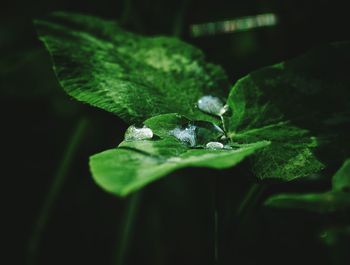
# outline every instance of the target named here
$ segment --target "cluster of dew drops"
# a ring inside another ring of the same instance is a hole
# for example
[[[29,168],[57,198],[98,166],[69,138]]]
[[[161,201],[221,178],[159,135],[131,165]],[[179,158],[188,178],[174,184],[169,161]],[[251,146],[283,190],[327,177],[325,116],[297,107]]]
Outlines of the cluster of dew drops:
[[[223,116],[228,110],[228,106],[223,104],[220,98],[213,96],[209,95],[205,95],[200,98],[197,102],[198,109],[204,112],[221,118],[223,122]],[[169,134],[175,137],[183,143],[193,148],[199,145],[197,141],[198,136],[199,126],[192,123],[188,123],[186,127],[177,127],[169,132]],[[138,128],[133,125],[126,130],[125,136],[125,141],[142,140],[148,140],[152,139],[154,135],[151,129],[145,126]],[[230,146],[216,140],[206,142],[202,147],[213,150],[224,149],[233,149]],[[222,141],[226,139],[224,130],[216,125],[212,124],[211,128],[219,134]]]

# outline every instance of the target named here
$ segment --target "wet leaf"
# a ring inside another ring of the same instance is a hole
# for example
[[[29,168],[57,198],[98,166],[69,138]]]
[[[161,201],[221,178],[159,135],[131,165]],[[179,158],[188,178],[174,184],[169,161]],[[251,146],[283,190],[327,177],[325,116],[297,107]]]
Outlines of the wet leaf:
[[[256,71],[239,80],[232,88],[225,106],[221,101],[227,94],[227,78],[221,67],[205,62],[203,53],[192,46],[174,38],[164,37],[145,37],[122,30],[116,23],[89,16],[57,12],[45,19],[36,21],[40,38],[44,43],[54,59],[54,69],[62,87],[74,98],[114,113],[130,123],[143,123],[152,130],[143,141],[138,141],[139,137],[130,137],[117,148],[92,156],[90,164],[95,180],[106,189],[119,195],[123,195],[179,168],[191,166],[203,166],[217,168],[232,167],[245,157],[254,153],[252,165],[254,172],[259,179],[273,178],[287,181],[303,177],[321,170],[325,166],[314,156],[314,151],[320,144],[315,136],[315,128],[322,128],[322,136],[331,127],[348,123],[350,78],[346,66],[350,59],[348,43],[326,46],[294,59]],[[205,149],[208,142],[221,142],[225,148],[218,150]],[[345,133],[340,139],[346,139],[350,133]],[[220,124],[219,116],[225,123]]]
[[[173,122],[178,119],[184,120],[177,115],[167,114],[169,115],[161,115],[144,122],[161,139],[157,140],[123,141],[118,148],[113,149],[102,152],[91,157],[90,162],[90,166],[95,182],[107,191],[122,196],[126,195],[141,188],[146,185],[178,169],[189,167],[205,167],[219,169],[231,167],[237,164],[246,157],[252,154],[257,150],[261,149],[269,145],[269,141],[261,141],[251,144],[236,145],[234,149],[230,150],[211,150],[200,148],[190,148],[186,145],[168,133],[164,133],[164,128],[172,128],[179,125]]]

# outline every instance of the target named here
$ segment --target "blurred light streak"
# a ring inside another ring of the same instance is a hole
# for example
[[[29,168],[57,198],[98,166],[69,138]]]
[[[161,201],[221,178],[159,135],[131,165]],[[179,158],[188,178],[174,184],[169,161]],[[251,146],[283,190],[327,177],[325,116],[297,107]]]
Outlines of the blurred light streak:
[[[192,37],[197,37],[204,36],[221,34],[226,33],[246,31],[257,28],[264,27],[273,26],[278,23],[278,19],[276,15],[272,13],[264,13],[266,14],[261,14],[254,16],[250,16],[238,18],[231,20],[222,21],[199,24],[195,24],[190,26],[190,33]]]

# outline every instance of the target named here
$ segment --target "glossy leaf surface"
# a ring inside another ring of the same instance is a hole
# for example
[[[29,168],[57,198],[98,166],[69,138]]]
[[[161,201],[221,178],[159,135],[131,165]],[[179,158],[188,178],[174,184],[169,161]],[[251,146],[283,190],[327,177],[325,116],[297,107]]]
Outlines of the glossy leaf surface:
[[[231,167],[239,163],[245,158],[260,149],[264,148],[271,143],[267,141],[259,141],[252,144],[236,144],[229,150],[212,150],[200,148],[190,148],[186,145],[168,133],[169,130],[179,125],[179,120],[184,121],[184,118],[175,114],[166,114],[144,121],[160,139],[156,140],[128,141],[123,141],[118,148],[113,149],[102,152],[91,157],[90,161],[90,165],[95,181],[106,190],[118,195],[123,196],[144,186],[149,183],[178,169],[189,167],[206,167],[220,169]]]

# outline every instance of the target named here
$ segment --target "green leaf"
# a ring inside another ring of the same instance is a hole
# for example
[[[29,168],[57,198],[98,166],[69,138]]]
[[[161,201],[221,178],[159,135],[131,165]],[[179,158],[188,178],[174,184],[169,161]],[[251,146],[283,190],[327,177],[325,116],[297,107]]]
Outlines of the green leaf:
[[[265,203],[266,206],[278,208],[286,208],[301,209],[314,212],[323,213],[330,213],[332,212],[350,210],[350,194],[349,190],[350,180],[350,159],[348,159],[343,165],[336,173],[333,177],[333,185],[331,190],[326,192],[320,193],[294,194],[280,194],[274,195],[267,199]]]
[[[67,93],[78,100],[82,101],[114,113],[128,122],[141,122],[148,118],[160,114],[177,112],[191,119],[215,121],[214,118],[199,111],[196,107],[196,102],[202,95],[209,94],[221,97],[226,96],[228,85],[227,77],[222,68],[216,65],[205,62],[204,54],[198,49],[175,38],[167,37],[146,37],[125,31],[119,27],[117,23],[90,16],[60,12],[56,12],[43,20],[36,20],[35,24],[40,38],[44,43],[54,60],[54,69],[60,83]]]
[[[313,153],[313,149],[317,146],[317,142],[315,138],[310,136],[308,131],[294,126],[286,122],[276,122],[278,123],[268,125],[258,128],[250,129],[232,134],[232,140],[239,143],[253,143],[257,141],[266,140],[271,142],[270,146],[259,152],[253,157],[252,166],[254,172],[259,179],[266,179],[273,178],[288,181],[306,176],[319,171],[324,167],[322,163],[318,161]]]
[[[281,145],[275,145],[273,139],[265,138],[272,141],[271,150],[265,149],[263,156],[259,156],[261,166],[257,173],[261,178],[270,177],[269,174],[274,175],[274,166],[270,162],[275,159],[283,168],[284,161],[289,161],[295,155],[299,157],[299,161],[307,165],[299,175],[290,174],[290,179],[306,174],[321,166],[315,161],[311,161],[310,151],[315,148],[308,148],[317,143],[313,140],[309,140],[305,138],[296,145],[287,139],[297,139],[292,135],[283,133],[283,126],[277,125],[286,121],[296,127],[303,128],[309,130],[310,134],[322,139],[318,144],[323,148],[317,150],[319,159],[328,164],[335,164],[340,163],[350,155],[350,106],[349,102],[350,96],[350,46],[349,42],[325,45],[310,51],[303,55],[287,61],[255,71],[238,81],[231,91],[228,102],[233,111],[233,115],[228,126],[233,135],[248,131],[267,127],[271,128],[278,126],[282,131],[276,131],[273,136],[286,143],[290,146],[283,149]],[[282,150],[288,151],[293,145],[295,150],[294,154],[286,155]],[[287,177],[289,171],[285,171],[283,178]],[[262,173],[270,170],[268,174]]]
[[[336,173],[333,178],[332,185],[333,190],[336,191],[350,192],[350,159],[347,159],[343,165]]]
[[[322,128],[322,134],[331,127],[348,123],[350,110],[348,102],[350,81],[347,66],[350,61],[349,44],[329,45],[292,60],[268,67],[252,73],[238,81],[230,92],[227,102],[231,109],[232,117],[223,117],[228,144],[235,148],[231,150],[209,150],[201,148],[209,141],[220,139],[217,131],[211,129],[215,126],[204,121],[220,124],[218,119],[202,112],[195,106],[200,96],[209,95],[225,98],[228,80],[221,67],[205,62],[203,53],[190,45],[170,37],[145,37],[124,31],[116,23],[88,16],[58,12],[51,15],[46,19],[36,21],[39,35],[53,57],[55,71],[60,83],[67,93],[79,100],[114,113],[131,123],[142,122],[153,130],[159,140],[122,142],[118,148],[93,156],[90,163],[95,180],[107,190],[123,195],[179,168],[191,166],[203,166],[221,168],[235,165],[246,156],[254,153],[253,170],[259,179],[275,178],[283,180],[292,180],[320,171],[324,166],[314,155],[315,148],[321,143],[314,136],[317,128]],[[201,123],[197,149],[190,148],[168,134],[173,129],[189,123],[188,119],[197,124]],[[349,132],[338,139],[348,139]]]
[[[172,113],[174,114],[166,114],[153,117],[149,119],[144,122],[145,125],[152,129],[155,134],[163,138],[169,138],[169,132],[177,127],[185,127],[189,124],[196,126],[196,137],[197,147],[204,147],[206,143],[212,141],[216,141],[223,136],[223,132],[221,128],[214,124],[209,122],[201,121],[191,121],[180,115]]]
[[[292,209],[300,209],[312,212],[321,213],[332,213],[330,212],[349,210],[350,208],[350,195],[342,192],[332,192],[317,193],[297,194],[281,194],[275,195],[271,197],[266,200],[265,205],[270,207]]]
[[[350,119],[348,115],[350,111],[350,107],[349,100],[350,92],[349,88],[350,84],[349,66],[350,62],[350,42],[344,42],[321,46],[293,59],[260,69],[251,73],[237,83],[236,90],[240,90],[245,87],[249,86],[249,88],[237,95],[233,94],[230,96],[237,102],[230,102],[235,105],[236,115],[233,125],[236,130],[238,125],[244,128],[247,126],[262,126],[281,119],[281,113],[285,119],[294,121],[300,126],[311,130],[318,129],[321,127],[343,123],[348,123]],[[256,118],[256,109],[263,112]],[[236,100],[243,97],[246,101]],[[254,114],[253,119],[248,114]]]
[[[154,117],[144,122],[161,138],[157,140],[123,141],[118,148],[105,151],[91,157],[90,162],[90,166],[95,182],[107,191],[116,194],[120,196],[124,196],[143,187],[147,184],[156,180],[178,169],[189,167],[205,167],[219,169],[231,167],[237,164],[246,157],[263,148],[269,145],[269,141],[260,141],[255,143],[249,144],[236,145],[233,149],[229,150],[190,149],[186,145],[170,135],[168,130],[180,125],[176,121],[185,119],[175,114],[170,114]]]
[[[228,123],[229,136],[231,140],[241,143],[250,143],[262,140],[266,140],[271,141],[271,145],[267,148],[256,154],[253,161],[253,169],[256,175],[260,179],[274,178],[288,181],[306,176],[319,171],[325,166],[314,156],[313,151],[318,144],[316,139],[310,136],[309,131],[298,127],[285,118],[281,111],[264,93],[259,84],[264,82],[266,77],[263,74],[259,76],[260,80],[254,80],[254,73],[241,79],[235,84],[230,93],[228,100],[228,104],[232,110],[233,114],[231,118],[227,119]]]
[[[342,257],[341,259],[338,254],[336,259],[343,260],[345,263],[347,259],[348,261],[349,259],[349,251],[348,251],[350,235],[350,227],[349,223],[344,225],[331,225],[330,227],[326,227],[320,234],[320,238],[322,242],[326,245],[337,248],[337,253],[341,253]]]

